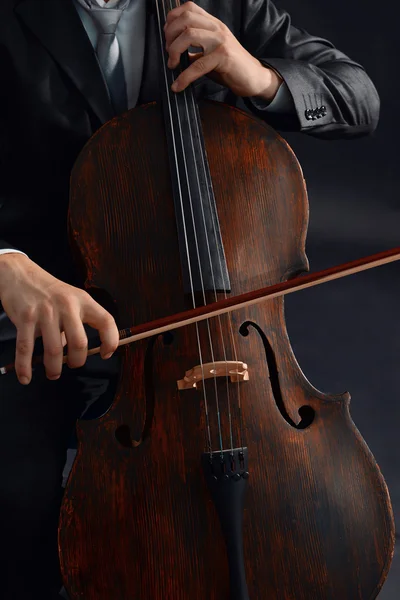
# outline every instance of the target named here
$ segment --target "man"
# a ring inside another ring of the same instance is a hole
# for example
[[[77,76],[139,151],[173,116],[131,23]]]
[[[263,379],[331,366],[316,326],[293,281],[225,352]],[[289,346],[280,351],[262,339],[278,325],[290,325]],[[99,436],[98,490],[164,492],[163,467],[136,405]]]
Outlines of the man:
[[[154,16],[144,0],[14,0],[3,0],[0,9],[0,42],[2,73],[0,104],[0,299],[4,310],[0,319],[0,366],[13,359],[16,338],[16,373],[0,378],[1,439],[0,490],[0,530],[3,552],[0,577],[3,600],[57,599],[60,582],[57,551],[57,525],[61,495],[61,479],[68,446],[75,421],[89,404],[114,387],[119,365],[115,357],[105,362],[97,356],[87,360],[87,336],[83,323],[100,332],[102,359],[108,359],[117,348],[118,332],[113,317],[85,291],[69,255],[66,225],[70,171],[81,148],[101,125],[126,108],[158,99],[157,45]],[[326,41],[292,26],[288,14],[276,8],[269,0],[244,0],[240,2],[199,0],[198,5],[189,2],[169,12],[165,34],[171,69],[177,66],[181,53],[191,47],[203,49],[199,54],[191,54],[192,65],[179,76],[174,90],[178,93],[194,82],[196,95],[243,106],[279,130],[299,131],[324,139],[353,138],[373,132],[379,117],[379,97],[365,70]],[[34,341],[39,336],[43,339],[44,365],[32,374],[31,363]],[[63,346],[68,343],[68,366],[62,367]]]

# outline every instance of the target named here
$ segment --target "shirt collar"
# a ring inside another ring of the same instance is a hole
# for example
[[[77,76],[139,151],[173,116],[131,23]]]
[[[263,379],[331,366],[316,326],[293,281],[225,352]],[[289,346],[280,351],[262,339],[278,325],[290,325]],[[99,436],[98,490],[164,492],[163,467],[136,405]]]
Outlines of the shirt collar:
[[[80,3],[90,10],[92,8],[96,9],[100,7],[101,8],[113,8],[123,10],[130,4],[130,0],[109,0],[106,2],[103,0],[80,0]]]

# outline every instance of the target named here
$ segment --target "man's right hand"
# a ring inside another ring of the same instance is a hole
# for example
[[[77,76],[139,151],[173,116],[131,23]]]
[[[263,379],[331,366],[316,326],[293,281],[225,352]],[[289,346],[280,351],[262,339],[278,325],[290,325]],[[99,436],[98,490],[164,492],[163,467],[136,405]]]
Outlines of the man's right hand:
[[[6,313],[17,329],[15,367],[17,376],[21,384],[28,384],[32,376],[32,356],[36,337],[42,336],[44,351],[44,365],[48,379],[54,380],[59,378],[62,370],[63,348],[66,342],[68,346],[68,365],[72,368],[81,367],[87,360],[88,341],[83,322],[98,330],[101,341],[101,358],[109,358],[119,345],[119,334],[114,318],[85,291],[65,283],[51,275],[23,254],[15,253],[0,254],[0,300]]]

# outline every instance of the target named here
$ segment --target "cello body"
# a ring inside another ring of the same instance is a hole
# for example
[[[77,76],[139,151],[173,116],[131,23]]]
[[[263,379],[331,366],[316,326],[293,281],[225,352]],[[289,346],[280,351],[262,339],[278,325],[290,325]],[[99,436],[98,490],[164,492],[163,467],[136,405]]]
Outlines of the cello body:
[[[314,388],[301,371],[291,348],[285,323],[282,297],[121,348],[121,375],[112,407],[98,419],[77,422],[78,452],[66,488],[60,517],[59,544],[63,581],[71,600],[373,600],[378,594],[389,570],[394,548],[394,522],[388,491],[380,470],[349,415],[349,395],[327,395]],[[87,287],[107,291],[119,327],[146,322],[190,308],[191,300],[184,292],[167,145],[163,136],[163,115],[159,104],[148,104],[118,116],[98,130],[80,153],[71,175],[70,231],[85,266]],[[200,114],[233,296],[294,277],[308,269],[305,247],[308,219],[306,187],[298,161],[286,142],[270,126],[237,109],[209,101],[200,104]],[[207,378],[201,366],[211,365]],[[207,303],[216,298],[208,291]]]

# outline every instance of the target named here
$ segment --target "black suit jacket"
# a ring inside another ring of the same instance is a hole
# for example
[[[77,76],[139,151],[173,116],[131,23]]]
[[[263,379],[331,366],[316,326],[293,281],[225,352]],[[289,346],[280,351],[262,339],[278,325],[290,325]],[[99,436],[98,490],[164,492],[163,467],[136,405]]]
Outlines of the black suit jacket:
[[[35,261],[55,275],[74,282],[69,266],[66,226],[70,171],[81,148],[101,124],[113,117],[109,95],[94,52],[80,19],[71,0],[2,0],[0,6],[0,58],[2,81],[0,96],[0,248],[11,247],[23,250]],[[374,86],[363,68],[324,40],[292,26],[288,14],[278,9],[268,0],[198,0],[198,4],[224,22],[247,50],[264,63],[272,66],[283,76],[294,99],[297,115],[290,118],[256,109],[251,99],[244,99],[248,109],[278,129],[297,131],[323,138],[353,137],[368,134],[376,128],[379,112],[379,98]],[[148,11],[145,62],[139,104],[157,99],[157,60],[154,16]],[[226,88],[204,77],[196,82],[196,94],[235,105],[237,98]],[[313,121],[311,112],[324,104],[327,114]]]

